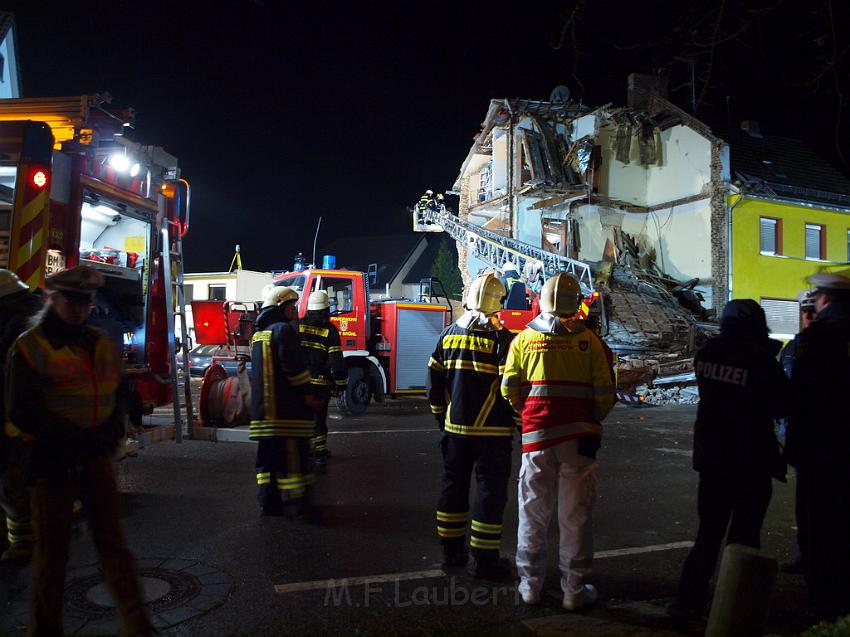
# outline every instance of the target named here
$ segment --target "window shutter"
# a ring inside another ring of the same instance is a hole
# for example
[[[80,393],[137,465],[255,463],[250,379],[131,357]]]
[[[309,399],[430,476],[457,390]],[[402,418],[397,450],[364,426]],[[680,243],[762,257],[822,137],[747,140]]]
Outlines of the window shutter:
[[[775,254],[776,252],[776,220],[772,219],[760,218],[760,251],[764,253]]]
[[[762,298],[760,304],[765,312],[768,326],[772,334],[776,336],[786,335],[790,336],[796,334],[799,330],[799,303],[795,300],[788,300],[766,299]]]
[[[806,258],[817,259],[821,259],[821,225],[806,224],[805,231],[806,254]]]

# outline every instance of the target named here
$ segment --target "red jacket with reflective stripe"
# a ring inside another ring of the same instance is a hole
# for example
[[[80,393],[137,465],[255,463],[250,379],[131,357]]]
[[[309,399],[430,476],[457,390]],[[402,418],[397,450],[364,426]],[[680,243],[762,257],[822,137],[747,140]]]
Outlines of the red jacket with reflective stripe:
[[[613,406],[614,398],[611,370],[603,345],[598,337],[576,320],[563,323],[558,333],[542,332],[529,326],[515,338],[509,351],[502,383],[502,394],[522,416],[523,424],[523,452],[539,450],[576,437],[587,435],[602,436],[601,422]]]

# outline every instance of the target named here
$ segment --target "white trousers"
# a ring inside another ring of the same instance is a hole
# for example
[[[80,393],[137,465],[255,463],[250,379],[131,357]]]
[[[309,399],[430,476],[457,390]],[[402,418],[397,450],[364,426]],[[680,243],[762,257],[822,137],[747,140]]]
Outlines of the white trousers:
[[[518,485],[519,519],[516,564],[520,582],[520,592],[541,592],[545,580],[547,550],[546,543],[548,527],[557,502],[560,534],[559,557],[562,590],[566,593],[578,593],[591,573],[593,552],[592,535],[592,509],[596,493],[597,460],[577,454],[577,442],[574,438],[543,450],[523,453]]]

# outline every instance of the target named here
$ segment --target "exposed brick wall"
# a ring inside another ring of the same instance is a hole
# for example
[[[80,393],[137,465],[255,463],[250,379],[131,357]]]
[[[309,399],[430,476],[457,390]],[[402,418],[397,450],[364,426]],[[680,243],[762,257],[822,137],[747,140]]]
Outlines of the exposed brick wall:
[[[728,215],[726,195],[726,187],[722,179],[721,142],[716,141],[712,143],[710,171],[711,175],[710,188],[711,196],[710,200],[711,212],[710,218],[712,293],[712,305],[718,317],[727,301],[728,289],[728,229],[727,225]]]
[[[470,183],[470,177],[466,176],[460,180],[460,191],[458,211],[459,219],[465,222],[469,220],[470,195],[469,191]],[[468,270],[468,253],[466,243],[459,241],[456,242],[458,257],[458,265],[464,285],[468,285],[472,278]]]

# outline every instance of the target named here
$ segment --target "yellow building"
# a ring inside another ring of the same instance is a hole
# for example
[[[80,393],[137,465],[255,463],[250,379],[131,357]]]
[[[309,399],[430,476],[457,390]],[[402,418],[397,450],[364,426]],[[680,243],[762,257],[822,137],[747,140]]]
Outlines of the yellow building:
[[[767,137],[746,128],[736,139],[728,139],[733,186],[742,193],[728,196],[731,258],[730,298],[752,298],[760,302],[768,317],[769,326],[776,337],[789,338],[799,330],[798,294],[808,286],[805,278],[817,272],[847,267],[850,255],[850,181],[800,141],[776,137]]]

